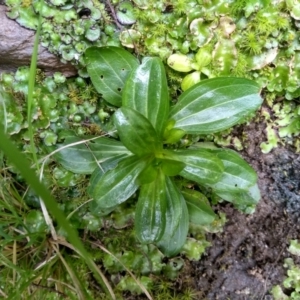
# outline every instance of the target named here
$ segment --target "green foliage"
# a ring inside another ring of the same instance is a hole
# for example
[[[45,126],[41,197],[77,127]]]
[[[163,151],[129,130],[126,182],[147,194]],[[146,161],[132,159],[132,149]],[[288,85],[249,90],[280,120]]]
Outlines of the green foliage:
[[[148,1],[146,5],[135,0],[137,21],[130,29],[123,29],[123,33],[134,31],[140,34],[139,38],[134,40],[134,47],[141,53],[159,56],[168,62],[169,66],[178,72],[168,72],[170,80],[180,82],[182,90],[186,90],[202,80],[219,76],[240,76],[255,80],[262,87],[266,87],[266,94],[278,99],[282,97],[296,101],[288,104],[291,108],[291,113],[283,113],[278,117],[273,115],[274,123],[268,124],[267,133],[267,141],[260,146],[265,154],[280,144],[293,144],[299,153],[299,116],[296,116],[298,109],[293,109],[294,105],[300,108],[298,103],[300,78],[299,67],[299,5],[292,1],[221,1],[192,1],[178,0],[172,2],[172,6],[168,7],[163,1]],[[274,113],[276,102],[281,105],[281,100],[269,103],[270,111]],[[282,125],[281,118],[287,121]],[[122,38],[121,39],[122,44],[126,45]],[[159,10],[160,6],[165,8]],[[151,9],[151,14],[147,11]],[[291,116],[292,111],[295,115]]]
[[[299,240],[290,240],[290,245],[288,250],[291,254],[295,255],[300,256],[300,245],[298,241]]]
[[[163,65],[160,59],[156,58],[145,58],[140,66],[134,69],[127,81],[122,94],[122,105],[135,110],[139,112],[148,119],[160,137],[164,134],[169,106],[169,100],[167,80]],[[143,97],[144,101],[139,100]]]
[[[216,216],[209,204],[209,203],[206,197],[201,193],[195,190],[188,189],[184,189],[181,191],[186,202],[189,214],[189,219],[191,223],[199,225],[204,225],[211,224],[216,218]],[[199,215],[202,215],[202,218],[199,218]]]
[[[167,62],[170,67],[175,70],[181,72],[188,72],[192,70],[196,70],[195,72],[191,73],[184,78],[181,85],[182,90],[184,91],[201,81],[201,73],[205,75],[209,75],[209,70],[206,68],[210,63],[212,59],[211,50],[213,50],[208,47],[201,47],[196,54],[194,60],[186,55],[180,54],[173,54],[168,58]]]
[[[104,138],[92,139],[87,139],[85,143],[81,143],[76,145],[76,149],[73,147],[64,148],[55,154],[55,158],[61,163],[62,163],[67,170],[71,171],[75,171],[79,174],[91,174],[95,169],[99,163],[103,163],[111,158],[116,159],[117,157],[121,157],[131,154],[123,145],[121,145],[115,140],[103,137]],[[81,138],[77,137],[70,131],[64,134],[64,140],[66,144],[71,144],[83,141]],[[74,161],[77,161],[76,166],[74,165]],[[80,157],[77,155],[80,154]]]
[[[174,256],[180,251],[186,240],[186,236],[188,232],[189,224],[189,215],[186,203],[179,190],[175,185],[175,184],[170,178],[166,177],[166,211],[165,230],[158,244],[161,250],[168,256]]]
[[[251,81],[239,78],[223,78],[221,77],[201,82],[185,92],[179,97],[178,102],[170,111],[170,118],[176,121],[174,127],[181,129],[191,134],[209,134],[229,128],[246,118],[247,115],[256,110],[261,103],[255,95],[259,92],[258,85]]]
[[[140,287],[134,280],[132,277],[128,276],[124,277],[123,277],[121,281],[118,283],[117,288],[122,291],[129,291],[134,294],[142,294],[143,292]],[[149,290],[153,289],[153,282],[149,277],[143,276],[140,278],[140,282]]]
[[[163,0],[157,1],[113,1],[108,13],[105,4],[90,0],[84,1],[58,1],[44,2],[42,6],[40,1],[6,0],[9,10],[7,15],[24,26],[33,29],[37,27],[37,13],[41,12],[42,20],[41,36],[43,45],[50,51],[60,56],[64,62],[69,61],[79,68],[79,75],[85,77],[89,76],[85,68],[89,66],[82,55],[91,46],[117,46],[121,43],[124,47],[133,48],[138,55],[149,56],[159,56],[178,72],[168,71],[168,79],[181,85],[182,90],[186,90],[202,80],[219,76],[232,76],[245,77],[254,80],[267,90],[266,95],[278,98],[283,96],[288,100],[294,100],[289,105],[293,106],[300,93],[299,50],[299,5],[294,1],[230,1],[220,0],[216,1],[176,0],[170,4]],[[293,144],[299,153],[299,120],[298,116],[290,118],[287,125],[277,125],[281,117],[275,117],[274,124],[267,124],[267,141],[260,145],[264,153],[268,152],[279,144]],[[50,135],[46,139],[47,145],[56,143],[55,137]],[[99,112],[101,120],[108,117],[107,112]],[[178,85],[172,85],[173,93],[178,89]],[[239,144],[235,149],[241,149],[244,144]],[[272,112],[274,103],[268,103]],[[279,134],[278,129],[282,128],[283,134]],[[218,136],[214,139],[218,143]],[[224,141],[219,141],[222,146]]]
[[[32,155],[32,151],[37,151],[37,157],[41,159],[47,152],[44,146],[54,146],[58,142],[64,139],[69,139],[70,131],[79,135],[84,135],[91,136],[102,133],[102,128],[109,128],[108,118],[115,109],[105,103],[99,101],[100,97],[97,93],[93,86],[80,77],[77,78],[67,79],[60,73],[56,73],[52,76],[46,77],[41,71],[37,72],[35,87],[33,91],[33,97],[31,105],[31,111],[30,124],[32,124],[33,138],[36,143],[36,149],[34,150],[26,144],[30,139],[28,128],[27,113],[27,104],[26,99],[28,95],[28,86],[27,81],[29,77],[29,69],[26,67],[20,67],[15,74],[1,74],[0,81],[0,116],[6,131],[16,143],[20,149],[24,150]],[[97,140],[93,142],[87,142],[88,145],[97,144]],[[33,158],[28,155],[30,160]],[[83,147],[83,150],[89,148]]]
[[[124,49],[115,47],[103,48],[103,50],[100,54],[97,47],[91,47],[85,52],[86,56],[87,69],[93,83],[97,91],[102,94],[105,99],[110,103],[116,106],[120,106],[122,102],[121,96],[123,87],[126,79],[128,75],[132,70],[138,66],[138,61]],[[105,66],[105,68],[101,68],[100,65]],[[107,64],[108,61],[111,64]]]
[[[133,69],[126,79],[122,95],[122,107],[117,110],[114,116],[114,121],[120,140],[119,144],[125,146],[132,154],[120,160],[118,155],[115,159],[119,162],[116,167],[112,156],[113,165],[96,168],[92,176],[89,192],[94,199],[89,205],[93,211],[109,212],[128,199],[140,188],[135,216],[135,229],[138,239],[143,243],[156,243],[169,256],[177,254],[185,243],[188,230],[189,219],[187,205],[183,195],[180,191],[180,176],[208,188],[212,188],[215,193],[245,209],[258,201],[260,195],[251,192],[256,185],[256,176],[251,167],[234,152],[220,149],[216,150],[175,148],[171,149],[164,139],[169,140],[173,128],[188,133],[211,133],[229,128],[257,109],[262,102],[258,94],[259,88],[254,82],[240,78],[218,78],[204,81],[183,93],[169,112],[169,102],[164,69],[158,58],[145,58],[140,66]],[[109,48],[97,49],[100,55],[95,55],[96,49],[94,48],[86,53],[87,58],[93,66],[91,73],[105,76],[113,61],[117,67],[119,55],[115,49],[109,55]],[[193,206],[198,208],[192,212],[192,219],[214,220],[213,214],[207,202],[199,203],[193,197]],[[92,160],[85,156],[86,162],[98,160],[104,155],[100,146]],[[113,102],[109,94],[103,94],[104,99],[109,102]],[[73,154],[82,151],[75,145]],[[106,60],[101,59],[103,49]],[[66,160],[60,159],[61,164],[65,165]],[[121,59],[123,64],[128,54]],[[113,76],[110,69],[107,75]],[[177,143],[182,135],[180,134],[177,141],[171,141]],[[102,62],[98,64],[98,57]],[[76,165],[72,171],[76,172]]]
[[[287,270],[287,276],[284,280],[283,283],[283,287],[289,291],[289,296],[287,296],[279,284],[273,287],[271,291],[273,296],[275,300],[295,300],[299,299],[300,295],[300,266],[295,264],[292,258],[286,258],[284,262],[284,266]],[[300,254],[300,250],[299,252],[300,246],[298,240],[291,240],[290,245],[288,250],[291,254],[299,256]]]
[[[269,111],[263,111],[263,116],[267,125],[266,131],[267,137],[267,141],[262,143],[260,146],[263,153],[267,153],[271,151],[275,147],[279,144],[283,144],[285,140],[288,144],[293,137],[297,137],[300,133],[300,107],[297,103],[288,101],[283,101],[273,105],[273,113],[272,117]],[[295,144],[297,153],[300,151],[299,144],[296,138],[296,142]],[[278,127],[278,130],[274,129]]]

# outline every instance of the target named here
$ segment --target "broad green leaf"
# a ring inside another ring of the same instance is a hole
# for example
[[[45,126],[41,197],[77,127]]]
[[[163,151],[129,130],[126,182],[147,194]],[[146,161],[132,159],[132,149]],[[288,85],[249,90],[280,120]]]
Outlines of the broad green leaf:
[[[92,174],[90,180],[89,179],[89,184],[87,188],[87,191],[90,196],[93,196],[95,189],[97,186],[100,180],[103,176],[105,174],[105,170],[104,170],[101,168],[97,167]]]
[[[178,188],[173,181],[173,180],[168,177],[166,177],[166,198],[167,202],[166,217],[167,221],[166,228],[166,232],[168,232],[171,237],[174,233],[179,224],[183,213],[182,204],[183,197]]]
[[[164,66],[159,58],[144,58],[142,64],[137,68],[132,71],[126,82],[122,96],[122,104],[137,111],[143,115],[149,120],[160,136],[162,136],[164,131],[169,112],[169,103],[168,86]]]
[[[257,203],[260,199],[260,192],[256,183],[257,181],[257,176],[255,172],[249,164],[239,156],[239,154],[232,150],[228,149],[211,149],[210,151],[216,155],[220,159],[221,159],[224,165],[224,171],[222,176],[218,182],[214,184],[208,184],[213,190],[215,194],[216,194],[223,199],[232,203],[239,209],[246,212],[253,212],[253,208]]]
[[[135,154],[140,156],[142,155],[153,154],[157,152],[160,152],[162,148],[162,144],[155,130],[149,121],[143,115],[136,111],[127,107],[123,107],[118,109],[114,116],[114,121],[119,135],[121,140],[125,147]]]
[[[111,169],[115,168],[122,159],[123,161],[123,159],[133,155],[131,152],[127,152],[129,153],[119,154],[117,155],[109,158],[103,162],[99,163],[99,164],[97,167],[97,168],[102,170],[104,173]]]
[[[192,150],[186,149],[187,150],[169,151],[166,152],[166,156],[171,159],[183,162],[185,165],[184,169],[179,173],[182,177],[196,182],[202,184],[212,184],[217,182],[221,178],[224,168],[222,161],[212,153],[205,149]]]
[[[179,253],[185,243],[187,237],[189,225],[189,217],[186,203],[177,187],[171,179],[167,178],[166,182],[167,192],[166,191],[167,198],[166,221],[166,226],[164,234],[161,239],[158,243],[158,246],[165,255],[169,256],[173,256]]]
[[[251,80],[240,78],[224,77],[210,79],[204,80],[186,91],[180,96],[178,102],[171,110],[169,118],[176,121],[174,128],[178,128],[183,130],[190,134],[208,134],[224,130],[233,126],[242,120],[257,109],[262,104],[262,99],[259,95],[260,88],[258,84]]]
[[[253,213],[254,211],[255,206],[259,201],[261,197],[259,189],[256,183],[254,185],[250,187],[246,190],[239,190],[235,192],[233,191],[222,191],[214,190],[214,191],[218,196],[227,201],[233,203],[235,207],[243,212],[248,213]]]
[[[121,48],[109,46],[111,47],[91,47],[86,50],[85,55],[88,73],[98,93],[102,94],[104,99],[108,102],[116,106],[122,106],[122,99],[121,95],[123,90],[126,79],[132,70],[138,67],[138,60],[127,51]]]
[[[205,225],[210,224],[215,220],[216,216],[214,212],[208,202],[207,198],[201,193],[197,191],[188,189],[184,189],[182,192],[183,196],[186,201],[189,213],[189,218],[190,222],[199,225]]]
[[[219,181],[211,186],[215,191],[220,191],[233,192],[237,191],[246,190],[257,182],[257,177],[256,173],[253,169],[245,160],[241,158],[239,154],[232,150],[228,149],[215,149],[210,151],[219,158],[223,163],[224,167],[224,171]]]
[[[95,187],[97,186],[97,184],[102,176],[109,170],[110,170],[116,167],[120,161],[129,156],[126,154],[122,154],[124,155],[119,155],[108,159],[104,162],[98,165],[97,166],[95,170],[93,172],[89,181],[89,185],[87,189],[88,194],[93,195]]]
[[[91,174],[95,169],[98,165],[109,159],[117,157],[121,157],[126,156],[132,154],[128,149],[123,146],[121,142],[112,139],[101,137],[101,138],[65,148],[55,154],[54,156],[61,165],[66,169],[72,172],[80,174]],[[71,135],[66,137],[64,143],[55,145],[59,148],[66,146],[70,144],[82,141],[84,140],[82,138]]]
[[[110,170],[101,176],[101,173],[98,177],[99,180],[93,180],[92,184],[94,185],[90,187],[94,200],[90,204],[91,210],[94,211],[106,209],[111,208],[125,201],[137,190],[138,186],[136,179],[141,172],[146,166],[148,162],[144,159],[134,156],[130,156],[120,161],[116,168]]]
[[[165,230],[166,222],[166,190],[165,175],[160,171],[158,174],[156,179],[152,182],[141,186],[139,197],[136,208],[135,217],[135,228],[136,234],[141,243],[151,243],[159,241],[163,234]]]

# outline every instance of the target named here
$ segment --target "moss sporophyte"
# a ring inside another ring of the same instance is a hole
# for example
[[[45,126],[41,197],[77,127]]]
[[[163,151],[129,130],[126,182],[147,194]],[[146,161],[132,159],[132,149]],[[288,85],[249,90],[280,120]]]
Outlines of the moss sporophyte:
[[[240,78],[228,78],[224,77],[204,80],[182,93],[176,104],[170,107],[167,82],[164,66],[159,58],[145,57],[140,65],[137,59],[124,49],[113,47],[90,47],[85,53],[89,75],[96,89],[106,101],[118,107],[113,117],[114,125],[120,140],[112,138],[99,138],[88,144],[89,148],[81,144],[58,152],[55,157],[66,169],[75,173],[92,174],[88,191],[94,200],[90,202],[90,209],[100,215],[112,212],[119,205],[130,198],[139,190],[135,214],[135,234],[142,243],[155,243],[168,257],[177,254],[185,244],[190,222],[196,224],[207,225],[213,222],[216,217],[206,198],[198,189],[189,189],[183,183],[183,179],[194,183],[198,186],[211,191],[214,195],[230,202],[243,211],[252,211],[260,197],[256,173],[237,153],[231,150],[212,147],[207,148],[204,144],[197,142],[188,147],[181,146],[180,140],[187,134],[209,134],[229,128],[242,120],[249,114],[254,112],[262,103],[259,86],[251,80]],[[80,140],[80,138],[71,134],[66,136],[63,145]]]

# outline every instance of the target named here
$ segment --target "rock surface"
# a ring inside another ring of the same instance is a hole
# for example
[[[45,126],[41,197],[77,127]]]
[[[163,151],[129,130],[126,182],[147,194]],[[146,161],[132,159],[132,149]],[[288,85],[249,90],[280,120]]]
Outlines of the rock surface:
[[[7,7],[3,5],[0,5],[0,18],[1,22],[0,31],[0,73],[7,72],[14,72],[19,66],[29,66],[30,64],[35,35],[34,31],[21,27],[18,23],[10,19],[6,15]],[[39,46],[38,59],[38,68],[43,69],[48,76],[55,72],[62,72],[66,77],[70,77],[76,75],[77,71],[75,67],[69,64],[63,64],[58,57],[48,52],[46,48]]]

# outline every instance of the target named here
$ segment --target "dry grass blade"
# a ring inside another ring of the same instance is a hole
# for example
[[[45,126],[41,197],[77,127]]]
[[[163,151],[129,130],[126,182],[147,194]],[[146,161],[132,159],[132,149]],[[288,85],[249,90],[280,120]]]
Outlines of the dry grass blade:
[[[76,292],[76,289],[72,286],[64,282],[57,280],[53,278],[47,278],[47,281],[50,282],[54,282],[56,284],[60,284],[58,285],[64,286],[73,291],[74,292]]]
[[[76,274],[70,266],[63,257],[60,252],[57,246],[53,243],[52,246],[55,251],[65,267],[69,274],[76,288],[76,291],[80,300],[86,300],[86,294],[84,291],[84,289],[79,279]]]
[[[84,202],[73,210],[67,217],[67,219],[70,219],[74,213],[84,206],[85,205],[93,200],[94,199],[88,199],[88,200]]]
[[[7,298],[8,297],[0,288],[0,294],[2,297]]]

